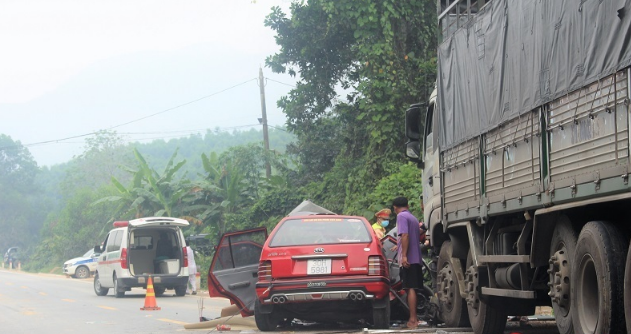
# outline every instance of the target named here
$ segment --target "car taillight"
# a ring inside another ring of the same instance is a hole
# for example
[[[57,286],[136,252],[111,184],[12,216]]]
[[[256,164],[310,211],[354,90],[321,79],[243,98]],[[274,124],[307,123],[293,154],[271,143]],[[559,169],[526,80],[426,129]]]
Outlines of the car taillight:
[[[127,253],[127,249],[126,248],[122,248],[121,251],[120,261],[122,270],[123,269],[128,269]]]
[[[183,247],[182,251],[183,253],[183,259],[181,268],[182,267],[188,267],[188,255],[186,247]]]
[[[267,260],[265,261],[260,261],[258,269],[258,277],[259,281],[271,281],[272,279],[272,266],[271,261]]]
[[[376,275],[385,276],[385,262],[381,256],[369,256],[368,263],[368,275]]]

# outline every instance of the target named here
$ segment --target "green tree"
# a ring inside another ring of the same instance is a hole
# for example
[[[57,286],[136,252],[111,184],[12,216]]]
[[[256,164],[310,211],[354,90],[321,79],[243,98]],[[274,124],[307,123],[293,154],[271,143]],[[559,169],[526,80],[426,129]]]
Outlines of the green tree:
[[[30,246],[38,243],[37,233],[41,226],[46,214],[48,206],[34,181],[39,170],[36,163],[27,148],[18,141],[13,141],[9,136],[0,134],[0,232],[0,251],[4,252],[9,247],[17,246],[22,247],[21,253],[24,254]]]
[[[168,161],[162,173],[158,173],[155,169],[151,168],[141,153],[134,149],[137,165],[137,170],[127,170],[133,175],[131,185],[127,188],[113,176],[111,180],[119,193],[112,196],[107,196],[96,201],[94,205],[106,202],[114,202],[119,203],[118,213],[123,217],[138,218],[148,216],[159,216],[180,217],[188,214],[189,209],[184,205],[186,196],[191,196],[192,188],[189,181],[176,174],[186,162],[185,160],[176,163],[177,149]]]
[[[13,141],[8,135],[0,134],[0,186],[4,188],[9,188],[20,189],[23,191],[31,191],[33,186],[33,182],[38,170],[37,165],[28,149],[22,145],[19,141]]]
[[[111,229],[111,224],[116,218],[112,216],[117,204],[113,202],[105,202],[98,205],[91,205],[96,199],[112,195],[116,190],[111,186],[104,186],[98,189],[83,188],[73,192],[73,196],[66,200],[65,205],[59,212],[52,213],[47,217],[46,222],[40,232],[41,240],[37,245],[29,261],[25,265],[26,270],[49,270],[56,267],[61,267],[64,261],[81,255],[103,241],[105,234]]]
[[[207,203],[215,203],[214,207],[220,211],[213,211],[214,215],[200,217],[203,219],[213,218],[217,231],[220,235],[226,232],[227,228],[225,217],[226,215],[235,213],[242,203],[248,199],[245,193],[246,184],[243,182],[244,174],[239,168],[237,163],[231,159],[220,160],[218,155],[214,151],[210,155],[202,154],[202,163],[206,173],[200,187],[202,191],[201,193]]]
[[[281,49],[278,53],[267,58],[266,63],[273,71],[300,76],[296,88],[277,103],[288,117],[288,128],[298,136],[295,152],[301,161],[300,179],[312,183],[306,187],[309,196],[332,210],[358,214],[356,205],[373,190],[380,179],[392,171],[391,163],[403,163],[403,111],[411,104],[426,99],[433,85],[435,73],[435,1],[429,0],[400,1],[394,0],[370,0],[361,2],[350,0],[309,0],[292,3],[289,17],[279,8],[274,8],[264,23],[276,32],[276,40]],[[343,90],[346,96],[340,99],[338,92]]]
[[[61,186],[66,196],[72,196],[72,192],[82,188],[87,188],[96,189],[103,185],[109,184],[112,177],[115,177],[123,182],[127,182],[127,174],[123,168],[133,159],[132,149],[124,145],[123,138],[113,131],[101,130],[96,133],[93,137],[89,137],[85,139],[86,144],[83,153],[73,158],[68,164],[66,173]]]

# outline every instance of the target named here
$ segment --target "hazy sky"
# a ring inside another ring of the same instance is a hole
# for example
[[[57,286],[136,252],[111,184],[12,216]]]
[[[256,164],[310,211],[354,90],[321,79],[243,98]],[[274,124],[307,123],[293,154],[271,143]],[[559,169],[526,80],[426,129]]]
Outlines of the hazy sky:
[[[64,162],[83,151],[83,138],[65,139],[103,129],[115,130],[130,140],[148,141],[154,138],[170,138],[217,128],[228,129],[258,124],[257,118],[261,117],[259,88],[255,79],[266,57],[278,51],[273,31],[263,25],[264,18],[275,4],[287,10],[290,0],[63,0],[0,0],[0,131],[27,146],[40,166]],[[266,85],[267,114],[269,125],[283,126],[285,117],[276,106],[276,101],[292,88],[275,81],[291,85],[296,81],[289,76],[273,74],[270,69],[263,67],[264,75],[269,78]],[[58,142],[38,145],[31,144],[53,140]]]

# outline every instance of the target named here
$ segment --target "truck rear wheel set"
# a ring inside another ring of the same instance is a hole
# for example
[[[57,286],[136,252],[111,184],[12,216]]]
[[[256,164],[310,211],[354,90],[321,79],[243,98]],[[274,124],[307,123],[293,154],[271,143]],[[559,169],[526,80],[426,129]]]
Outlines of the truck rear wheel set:
[[[618,327],[625,322],[624,305],[624,294],[629,294],[629,286],[625,289],[624,278],[625,256],[628,249],[628,241],[613,223],[601,221],[593,221],[588,223],[583,227],[579,236],[572,266],[572,304],[571,308],[575,334],[600,333],[611,333],[620,332],[625,329]]]
[[[631,333],[631,250],[628,234],[614,223],[609,221],[590,221],[581,227],[576,224],[572,224],[567,217],[562,216],[557,220],[551,239],[550,247],[548,292],[560,334],[617,333]],[[502,333],[506,324],[507,314],[505,310],[492,303],[487,303],[491,297],[481,295],[482,288],[488,285],[487,279],[480,279],[480,272],[484,267],[479,268],[474,264],[470,249],[465,267],[459,268],[462,260],[453,256],[453,242],[448,240],[442,244],[438,262],[437,290],[441,320],[449,327],[464,327],[470,324],[476,334],[489,333]],[[459,287],[464,286],[465,298],[461,297]],[[461,275],[457,274],[460,270],[464,271]]]

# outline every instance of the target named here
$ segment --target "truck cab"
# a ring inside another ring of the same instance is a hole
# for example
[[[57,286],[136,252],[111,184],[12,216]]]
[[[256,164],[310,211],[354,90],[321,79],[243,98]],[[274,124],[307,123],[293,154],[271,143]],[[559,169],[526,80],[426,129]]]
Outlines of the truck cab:
[[[422,201],[426,227],[429,229],[427,235],[431,238],[435,233],[442,234],[442,227],[436,231],[436,227],[441,226],[441,194],[440,171],[440,153],[438,145],[438,119],[435,114],[437,91],[435,87],[430,96],[429,103],[412,105],[406,112],[405,125],[407,141],[406,146],[406,156],[412,161],[416,162],[423,171],[422,175],[423,197]]]

